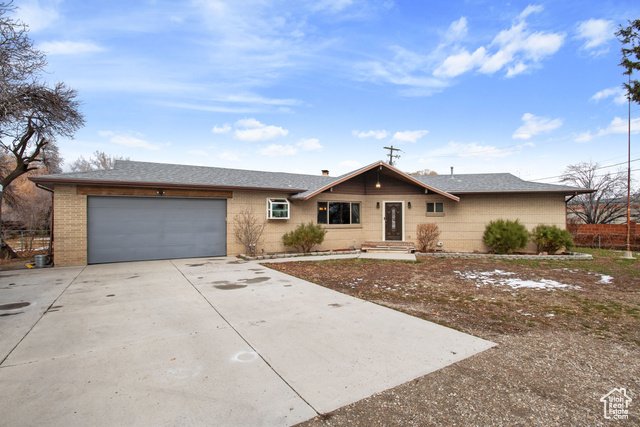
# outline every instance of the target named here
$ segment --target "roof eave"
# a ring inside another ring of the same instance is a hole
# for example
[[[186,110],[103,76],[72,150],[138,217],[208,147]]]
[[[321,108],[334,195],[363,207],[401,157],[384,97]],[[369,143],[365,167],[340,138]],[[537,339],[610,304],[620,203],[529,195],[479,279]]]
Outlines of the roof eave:
[[[513,190],[497,191],[493,190],[483,191],[452,191],[451,194],[468,195],[493,194],[559,194],[570,195],[587,194],[595,192],[597,190],[587,189],[578,189],[576,190]]]
[[[123,187],[167,188],[184,189],[228,190],[237,191],[245,190],[260,191],[276,191],[294,194],[303,192],[308,190],[288,187],[284,188],[278,187],[261,187],[239,186],[230,186],[212,185],[194,184],[174,183],[152,182],[122,181],[109,181],[97,180],[75,179],[50,179],[39,177],[29,177],[30,181],[52,189],[56,185],[81,185]]]

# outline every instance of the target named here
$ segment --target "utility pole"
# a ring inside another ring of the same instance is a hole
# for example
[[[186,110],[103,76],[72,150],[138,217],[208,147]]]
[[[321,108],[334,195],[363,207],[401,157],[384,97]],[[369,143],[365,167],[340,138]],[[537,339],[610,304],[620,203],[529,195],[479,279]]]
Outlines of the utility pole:
[[[629,78],[628,101],[628,163],[627,176],[627,205],[626,228],[626,250],[622,258],[627,259],[634,259],[633,254],[630,248],[630,194],[631,172],[631,159],[630,161],[631,153],[631,81],[631,74],[633,70],[629,69]]]
[[[385,149],[391,150],[390,151],[388,155],[389,157],[389,162],[388,162],[390,166],[393,166],[394,158],[397,159],[401,158],[400,157],[400,155],[394,155],[393,152],[396,151],[402,152],[402,150],[395,148],[394,148],[392,144],[390,147],[382,147]]]

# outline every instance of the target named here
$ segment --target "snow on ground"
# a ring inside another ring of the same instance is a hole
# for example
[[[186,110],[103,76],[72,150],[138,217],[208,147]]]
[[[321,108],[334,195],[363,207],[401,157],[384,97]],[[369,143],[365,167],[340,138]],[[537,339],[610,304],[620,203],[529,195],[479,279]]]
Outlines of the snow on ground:
[[[553,280],[543,279],[537,281],[529,280],[525,280],[515,277],[515,273],[498,270],[492,271],[474,271],[466,272],[454,271],[459,277],[470,280],[474,280],[477,287],[485,285],[498,286],[507,286],[515,289],[526,288],[546,290],[559,289],[572,289],[581,290],[579,286],[564,284]]]
[[[601,278],[601,280],[596,283],[601,284],[611,284],[613,277],[611,276],[606,275],[602,274],[599,274]]]

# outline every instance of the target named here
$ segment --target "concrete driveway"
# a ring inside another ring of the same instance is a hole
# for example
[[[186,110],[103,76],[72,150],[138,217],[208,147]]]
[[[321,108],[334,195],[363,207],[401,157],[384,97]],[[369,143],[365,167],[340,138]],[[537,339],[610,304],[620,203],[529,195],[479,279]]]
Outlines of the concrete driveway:
[[[0,272],[0,413],[4,425],[96,425],[292,425],[424,375],[491,347],[492,343],[306,282],[251,262],[228,258],[195,259],[96,265],[86,267]]]

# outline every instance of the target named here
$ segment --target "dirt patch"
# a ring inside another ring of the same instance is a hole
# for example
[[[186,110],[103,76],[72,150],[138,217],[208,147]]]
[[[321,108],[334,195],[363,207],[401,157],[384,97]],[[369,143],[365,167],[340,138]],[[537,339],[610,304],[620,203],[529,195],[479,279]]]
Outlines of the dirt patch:
[[[28,251],[18,252],[18,258],[6,259],[0,258],[0,271],[14,270],[23,269],[27,269],[26,264],[31,264],[29,265],[35,266],[35,255],[45,255],[49,253],[45,250],[41,250],[37,251]]]
[[[422,259],[417,263],[354,259],[274,264],[270,267],[348,294],[377,303],[496,342],[497,347],[436,372],[312,420],[303,425],[604,425],[603,404],[599,399],[614,388],[626,388],[631,401],[629,420],[619,422],[629,425],[640,423],[640,327],[640,261],[618,260],[619,253],[595,250],[593,260]]]

